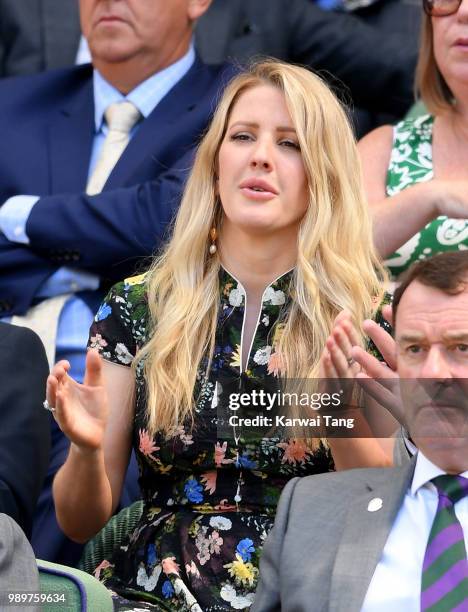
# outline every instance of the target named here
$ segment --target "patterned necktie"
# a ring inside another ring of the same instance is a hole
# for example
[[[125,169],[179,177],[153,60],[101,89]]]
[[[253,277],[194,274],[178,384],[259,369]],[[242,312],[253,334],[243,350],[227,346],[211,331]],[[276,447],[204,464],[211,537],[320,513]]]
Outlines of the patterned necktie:
[[[421,593],[421,611],[434,612],[468,612],[468,564],[462,527],[455,514],[454,504],[464,497],[468,496],[468,479],[461,476],[443,475],[431,480],[438,490],[439,500],[437,510],[430,532],[423,565]]]
[[[131,130],[142,116],[137,108],[130,102],[125,101],[112,104],[105,110],[105,116],[108,127],[108,132],[106,137],[96,165],[87,185],[86,192],[89,195],[94,195],[101,192],[111,172],[121,156],[129,141]]]

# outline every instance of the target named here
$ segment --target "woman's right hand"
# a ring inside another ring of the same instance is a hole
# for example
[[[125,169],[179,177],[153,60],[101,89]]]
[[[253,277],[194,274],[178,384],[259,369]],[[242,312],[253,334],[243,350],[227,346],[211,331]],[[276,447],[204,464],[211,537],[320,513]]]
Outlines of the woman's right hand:
[[[108,401],[103,378],[101,357],[96,350],[90,349],[87,354],[86,361],[86,370],[83,384],[78,383],[68,375],[70,364],[66,361],[60,361],[53,368],[47,380],[47,390],[46,395],[49,405],[56,408],[53,414],[60,428],[73,444],[81,450],[88,451],[98,450],[103,447],[104,434],[107,422],[108,412]]]

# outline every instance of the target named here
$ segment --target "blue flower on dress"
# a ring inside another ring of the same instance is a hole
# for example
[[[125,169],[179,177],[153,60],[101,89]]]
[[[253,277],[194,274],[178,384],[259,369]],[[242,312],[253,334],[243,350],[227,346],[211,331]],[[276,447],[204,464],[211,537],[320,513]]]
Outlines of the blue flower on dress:
[[[244,562],[247,562],[251,560],[251,555],[256,551],[253,545],[253,541],[249,538],[245,538],[238,542],[237,546],[236,551],[241,557]]]
[[[148,545],[147,558],[147,563],[152,566],[156,565],[157,560],[156,549],[154,544],[150,544]]]
[[[242,456],[241,455],[236,463],[236,467],[241,467],[247,469],[252,469],[254,470],[258,468],[258,462],[250,460],[247,453],[245,452]]]
[[[175,592],[173,587],[170,581],[166,580],[162,586],[162,593],[165,598],[171,598],[174,594]]]
[[[190,478],[186,483],[184,489],[186,495],[189,501],[196,503],[201,503],[203,500],[203,496],[202,494],[203,488],[194,478]]]
[[[112,311],[111,307],[107,304],[103,303],[100,307],[95,317],[95,321],[97,322],[105,319],[110,315]]]

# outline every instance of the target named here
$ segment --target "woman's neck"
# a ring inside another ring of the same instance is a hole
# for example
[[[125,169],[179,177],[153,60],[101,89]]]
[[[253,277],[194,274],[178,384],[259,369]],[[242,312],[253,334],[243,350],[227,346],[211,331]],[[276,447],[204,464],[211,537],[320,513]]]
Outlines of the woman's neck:
[[[297,260],[297,229],[288,236],[268,235],[270,236],[250,234],[238,230],[234,231],[223,227],[218,240],[218,247],[222,265],[241,282],[248,295],[260,299],[266,287],[271,284],[274,280],[294,267]]]

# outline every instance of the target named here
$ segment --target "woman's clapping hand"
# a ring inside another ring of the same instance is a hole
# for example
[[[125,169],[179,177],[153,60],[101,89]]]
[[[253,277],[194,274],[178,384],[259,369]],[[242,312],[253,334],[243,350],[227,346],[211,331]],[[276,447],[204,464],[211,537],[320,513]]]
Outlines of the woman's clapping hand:
[[[84,381],[81,385],[68,375],[70,364],[66,361],[60,361],[53,368],[47,380],[47,400],[50,406],[55,407],[54,416],[60,428],[75,446],[82,450],[96,450],[102,448],[108,413],[108,405],[107,394],[104,386],[101,357],[97,351],[91,349],[87,355]]]

